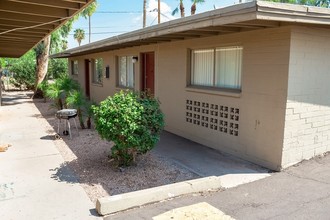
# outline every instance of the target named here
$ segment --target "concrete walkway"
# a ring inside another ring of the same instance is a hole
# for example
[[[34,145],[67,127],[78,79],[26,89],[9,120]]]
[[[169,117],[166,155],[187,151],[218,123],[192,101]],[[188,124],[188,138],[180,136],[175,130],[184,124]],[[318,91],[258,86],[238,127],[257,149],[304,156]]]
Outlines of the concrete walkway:
[[[223,153],[189,140],[167,132],[163,132],[160,141],[155,148],[153,152],[193,172],[202,177],[216,176],[220,178],[222,187],[229,188],[245,183],[257,180],[269,176],[269,170],[227,154]]]
[[[226,154],[205,146],[189,140],[178,136],[168,132],[164,131],[162,134],[160,142],[156,146],[153,151],[161,156],[171,160],[178,164],[203,177],[210,176],[220,176],[228,174],[251,174],[266,173],[270,170],[265,169],[261,167],[240,159],[236,157]]]
[[[52,141],[48,140],[43,140],[40,138],[47,135],[36,117],[40,114],[29,98],[23,93],[16,93],[14,97],[12,93],[3,94],[3,106],[0,107],[0,144],[9,143],[13,145],[4,153],[0,153],[0,218],[8,220],[13,219],[35,219],[48,220],[53,219],[70,220],[77,219],[81,220],[94,219],[101,219],[94,216],[94,206],[78,183],[71,184],[66,182],[60,182],[52,178],[58,168],[64,161]],[[72,174],[68,173],[74,180],[75,178]]]

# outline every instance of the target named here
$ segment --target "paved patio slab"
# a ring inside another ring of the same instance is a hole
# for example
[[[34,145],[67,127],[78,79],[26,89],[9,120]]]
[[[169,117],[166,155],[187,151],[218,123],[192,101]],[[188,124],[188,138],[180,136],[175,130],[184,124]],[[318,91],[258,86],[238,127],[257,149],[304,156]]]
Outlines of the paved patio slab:
[[[202,177],[215,176],[221,177],[222,187],[229,188],[237,186],[241,184],[250,182],[270,175],[269,170],[238,158],[205,146],[173,134],[168,132],[163,132],[160,141],[154,150],[155,153],[170,160],[179,165],[184,167]]]

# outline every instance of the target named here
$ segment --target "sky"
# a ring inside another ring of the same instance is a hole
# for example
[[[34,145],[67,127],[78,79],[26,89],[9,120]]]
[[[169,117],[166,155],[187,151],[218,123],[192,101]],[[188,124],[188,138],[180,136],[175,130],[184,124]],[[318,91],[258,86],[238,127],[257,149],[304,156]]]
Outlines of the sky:
[[[97,0],[98,4],[98,8],[91,18],[91,23],[92,31],[91,42],[93,42],[142,28],[143,18],[143,0]],[[165,22],[170,20],[177,19],[181,16],[179,13],[173,16],[171,14],[174,9],[179,6],[179,0],[161,0],[161,22]],[[215,8],[219,8],[235,4],[239,0],[205,0],[205,2],[197,5],[196,14],[203,12],[212,10]],[[72,30],[68,38],[68,48],[78,47],[77,41],[73,39],[74,29],[80,28],[85,30],[85,38],[80,45],[88,44],[88,19],[82,18],[82,17],[74,23]],[[147,26],[156,25],[158,21],[157,18],[157,11],[158,0],[147,0],[147,20],[146,22]],[[191,0],[184,0],[185,10],[186,17],[190,15]]]

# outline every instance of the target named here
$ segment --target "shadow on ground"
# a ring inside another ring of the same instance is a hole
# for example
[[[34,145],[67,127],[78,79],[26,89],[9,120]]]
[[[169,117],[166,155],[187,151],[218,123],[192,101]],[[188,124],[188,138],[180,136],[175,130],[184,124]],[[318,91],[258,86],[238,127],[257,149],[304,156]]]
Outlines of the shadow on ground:
[[[26,91],[24,91],[17,93],[11,93],[11,91],[7,91],[6,94],[7,95],[2,98],[2,105],[7,106],[11,105],[15,105],[23,103],[31,103],[34,101],[29,97],[31,96],[26,96]],[[32,95],[32,92],[31,94],[28,95]]]

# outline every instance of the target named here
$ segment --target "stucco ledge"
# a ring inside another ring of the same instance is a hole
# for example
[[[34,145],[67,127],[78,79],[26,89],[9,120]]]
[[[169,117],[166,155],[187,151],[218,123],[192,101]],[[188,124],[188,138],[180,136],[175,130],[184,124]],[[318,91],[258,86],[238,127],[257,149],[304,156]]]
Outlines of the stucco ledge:
[[[200,93],[213,95],[224,96],[232,97],[236,98],[240,98],[241,96],[241,92],[239,91],[232,91],[216,90],[200,88],[192,87],[187,87],[184,89],[188,92]]]

